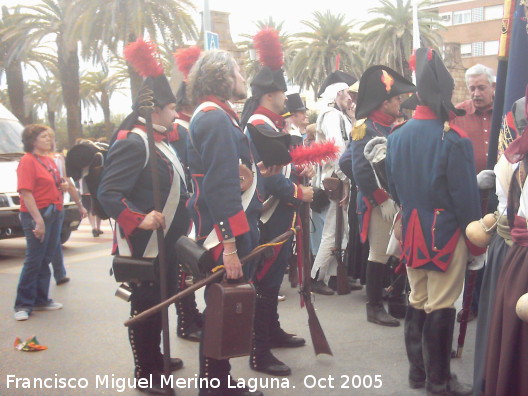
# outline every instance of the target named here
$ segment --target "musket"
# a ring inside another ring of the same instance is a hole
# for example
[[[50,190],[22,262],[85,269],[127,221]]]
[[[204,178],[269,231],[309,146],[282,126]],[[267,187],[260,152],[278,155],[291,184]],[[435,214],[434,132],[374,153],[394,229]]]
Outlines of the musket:
[[[345,250],[342,249],[343,225],[344,220],[343,211],[339,204],[340,202],[346,194],[344,190],[343,182],[340,181],[337,192],[338,200],[336,203],[336,215],[335,238],[335,243],[333,253],[337,261],[337,293],[340,295],[349,294],[351,291],[346,268],[344,261]]]
[[[145,84],[143,91],[139,95],[140,109],[139,107],[140,114],[144,117],[145,121],[148,140],[149,159],[149,163],[151,170],[151,177],[152,181],[154,210],[162,214],[163,208],[161,202],[160,191],[160,187],[155,146],[154,133],[151,116],[154,109],[153,89],[149,84]],[[163,228],[159,227],[156,231],[158,250],[158,257],[160,281],[160,294],[162,299],[167,298],[168,294],[167,275],[168,273],[165,248],[165,238]],[[161,311],[162,317],[163,360],[164,372],[164,376],[170,376],[171,372],[170,365],[170,348],[169,325],[168,312],[166,308]],[[168,390],[166,394],[171,394]]]
[[[300,292],[307,310],[308,316],[308,323],[313,346],[316,355],[323,354],[333,355],[325,335],[314,308],[312,300],[311,285],[311,271],[310,229],[310,207],[308,202],[302,202],[300,209],[300,215],[302,226],[302,249],[303,271],[303,284]]]
[[[222,278],[225,273],[225,269],[222,268],[205,278],[190,286],[169,298],[131,318],[123,324],[127,327],[144,320],[162,310],[166,311],[165,308],[174,303],[193,293],[199,289]],[[242,265],[268,252],[273,248],[273,244],[281,243],[285,242],[292,237],[295,233],[299,231],[299,227],[295,227],[294,229],[291,229],[273,239],[269,242],[252,250],[248,255],[240,259]]]

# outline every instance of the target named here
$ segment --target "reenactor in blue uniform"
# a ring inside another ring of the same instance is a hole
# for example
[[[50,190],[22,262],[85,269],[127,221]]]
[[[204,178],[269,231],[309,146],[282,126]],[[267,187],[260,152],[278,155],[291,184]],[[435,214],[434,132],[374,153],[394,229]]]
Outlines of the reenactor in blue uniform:
[[[291,369],[271,353],[271,347],[299,347],[305,344],[305,339],[286,333],[280,326],[278,311],[278,296],[291,253],[292,239],[274,249],[274,255],[262,261],[256,273],[255,284],[257,292],[257,302],[255,313],[253,350],[250,359],[250,367],[254,370],[264,372],[272,375],[283,376],[291,374]],[[252,97],[247,100],[242,115],[242,124],[248,134],[248,127],[253,126],[257,132],[272,138],[291,138],[284,130],[284,118],[280,115],[285,112],[286,93],[287,89],[283,70],[279,67],[274,69],[264,64],[251,82]],[[263,180],[266,197],[266,204],[261,217],[261,242],[266,243],[298,224],[297,212],[302,201],[311,202],[313,194],[312,188],[304,186],[300,182],[300,174],[288,164],[281,173]],[[268,150],[265,140],[251,139],[256,148],[255,157],[260,160],[258,154]],[[272,30],[265,30],[260,34],[268,34],[278,39],[278,34]],[[261,50],[257,45],[257,51]]]
[[[131,316],[135,316],[160,302],[160,282],[167,282],[170,291],[175,289],[177,275],[175,269],[176,259],[173,248],[177,239],[188,232],[190,219],[184,204],[188,197],[183,168],[175,152],[168,143],[168,138],[176,113],[176,100],[161,68],[161,74],[151,73],[144,80],[141,92],[145,86],[151,89],[154,103],[152,119],[156,143],[155,153],[148,153],[145,119],[139,115],[139,99],[135,102],[133,111],[123,122],[112,139],[113,143],[108,152],[98,191],[98,198],[108,215],[117,221],[115,238],[118,243],[117,254],[137,258],[154,258],[158,255],[155,230],[161,227],[165,230],[166,261],[171,265],[168,279],[159,279],[154,282],[131,282]],[[134,358],[136,379],[147,378],[152,375],[152,383],[150,388],[139,388],[139,390],[152,394],[166,394],[159,380],[163,370],[163,358],[160,350],[161,332],[161,313],[157,313],[146,320],[129,327],[129,338]],[[160,184],[160,197],[163,208],[163,213],[154,210],[154,196],[150,160],[150,155],[155,155]],[[181,368],[183,364],[180,359],[171,359],[171,369]]]
[[[189,167],[195,192],[187,204],[194,223],[197,241],[210,250],[219,265],[223,264],[229,279],[238,279],[244,276],[248,280],[252,279],[256,268],[256,262],[248,262],[242,267],[239,257],[245,257],[259,242],[258,220],[262,206],[260,179],[261,173],[257,171],[249,141],[240,128],[237,116],[228,100],[245,99],[246,91],[245,81],[241,75],[239,67],[231,55],[224,51],[217,50],[204,53],[194,66],[189,76],[188,88],[193,102],[198,105],[191,120],[189,131],[190,141],[188,152]],[[200,346],[200,378],[210,380],[217,378],[220,382],[220,388],[202,387],[199,394],[203,396],[238,396],[263,395],[259,391],[251,392],[246,389],[229,389],[230,360],[218,360],[204,356],[203,337]],[[240,167],[251,170],[254,175],[251,184],[241,193]],[[269,170],[262,169],[264,175]],[[207,308],[203,315],[207,316]]]
[[[188,187],[190,192],[192,185],[188,167],[187,150],[189,138],[188,134],[189,124],[194,108],[187,93],[187,81],[190,70],[199,57],[201,52],[200,48],[196,46],[185,48],[174,52],[174,58],[179,70],[183,73],[184,78],[179,87],[176,93],[176,108],[177,114],[173,127],[171,143],[178,155],[184,168]],[[184,339],[195,342],[199,342],[201,338],[201,330],[203,326],[202,316],[197,307],[194,293],[178,301],[175,305],[178,319],[177,324],[177,336]],[[178,281],[179,290],[183,290],[187,287],[186,282],[187,277],[182,268],[182,264],[179,264]]]
[[[379,65],[368,68],[360,79],[356,112],[356,122],[352,132],[352,141],[351,146],[353,175],[357,184],[359,192],[357,198],[357,210],[360,226],[360,236],[363,243],[368,239],[370,248],[366,271],[367,321],[385,326],[399,326],[399,321],[385,311],[382,300],[382,295],[387,263],[390,257],[386,252],[388,246],[393,219],[398,209],[388,192],[387,187],[380,184],[371,164],[364,154],[365,146],[374,138],[388,136],[393,124],[400,113],[401,94],[415,91],[414,85],[389,67]]]
[[[463,131],[450,122],[458,112],[451,102],[454,81],[437,53],[431,49],[421,48],[416,51],[417,96],[419,103],[412,119],[394,129],[388,140],[386,166],[391,195],[402,208],[402,260],[406,267],[411,290],[405,322],[405,340],[410,367],[409,383],[412,388],[426,387],[428,395],[471,395],[471,387],[458,382],[455,375],[450,372],[450,362],[456,311],[454,305],[462,291],[469,253],[476,257],[486,251],[473,245],[465,237],[465,226],[481,217],[479,193],[477,184],[472,144]]]

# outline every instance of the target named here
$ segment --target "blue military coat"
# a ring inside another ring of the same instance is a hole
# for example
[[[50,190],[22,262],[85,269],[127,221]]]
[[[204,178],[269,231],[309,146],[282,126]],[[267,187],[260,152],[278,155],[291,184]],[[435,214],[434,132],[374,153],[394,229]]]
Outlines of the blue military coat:
[[[245,212],[242,207],[239,168],[239,164],[245,164],[250,170],[254,161],[249,141],[240,128],[235,113],[226,104],[215,98],[207,98],[216,101],[196,111],[191,121],[189,131],[190,143],[187,151],[188,163],[194,189],[194,194],[187,203],[188,208],[195,225],[197,240],[203,242],[214,228],[219,241],[236,237],[238,254],[241,258],[259,244],[258,221],[263,199],[260,173],[256,171],[257,186]]]
[[[446,271],[451,261],[460,236],[470,222],[480,218],[480,202],[477,184],[472,146],[471,142],[458,127],[442,122],[431,109],[425,106],[418,106],[413,118],[395,129],[389,137],[386,161],[386,168],[392,197],[402,207],[403,237],[403,247],[402,260],[408,267],[432,270]],[[483,254],[485,250],[476,247],[466,240],[473,255]]]
[[[381,204],[390,198],[389,193],[378,186],[373,169],[371,165],[364,155],[364,149],[367,143],[375,137],[380,136],[387,137],[391,129],[391,125],[385,125],[370,118],[357,121],[353,131],[351,144],[348,150],[351,150],[352,164],[352,172],[359,191],[357,199],[357,212],[359,220],[361,241],[366,242],[368,235],[368,231],[372,209],[376,206]]]

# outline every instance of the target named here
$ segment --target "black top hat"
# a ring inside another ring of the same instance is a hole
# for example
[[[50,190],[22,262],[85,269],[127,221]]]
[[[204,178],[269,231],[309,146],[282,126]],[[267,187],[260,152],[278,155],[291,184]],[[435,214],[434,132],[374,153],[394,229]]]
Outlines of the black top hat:
[[[323,82],[318,92],[318,96],[321,96],[328,86],[338,83],[344,83],[349,86],[354,84],[358,80],[354,76],[348,73],[339,70],[335,70],[335,71],[328,75]]]
[[[293,113],[299,111],[307,111],[307,109],[304,102],[301,97],[299,93],[295,93],[293,94],[287,95],[287,100],[286,105],[289,113]]]
[[[430,107],[437,116],[445,122],[455,116],[464,115],[465,111],[460,109],[456,109],[451,100],[454,87],[454,80],[445,66],[441,58],[434,50],[426,48],[418,48],[413,56],[415,56],[417,89],[420,103]],[[411,58],[411,64],[413,63]]]
[[[356,109],[356,118],[359,119],[365,118],[384,101],[398,95],[416,91],[416,86],[392,69],[386,66],[380,65],[376,65],[368,68],[363,74],[360,79]]]
[[[267,167],[275,165],[285,165],[291,162],[292,159],[289,152],[289,148],[291,140],[291,135],[273,131],[264,127],[248,123],[247,128],[250,136],[256,148],[258,153],[264,164]]]

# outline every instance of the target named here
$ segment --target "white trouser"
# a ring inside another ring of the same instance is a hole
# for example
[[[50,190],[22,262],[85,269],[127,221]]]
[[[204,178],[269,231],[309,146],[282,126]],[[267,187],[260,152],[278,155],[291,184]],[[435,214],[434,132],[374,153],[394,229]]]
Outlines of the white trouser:
[[[341,248],[346,249],[348,238],[348,223],[347,208],[338,207],[336,200],[330,202],[325,219],[321,241],[314,264],[312,268],[311,275],[312,279],[315,279],[318,270],[319,274],[316,280],[323,280],[327,285],[331,276],[336,275],[337,273],[337,261],[333,253],[335,246],[336,216],[337,210],[341,210],[343,213],[343,227]]]

